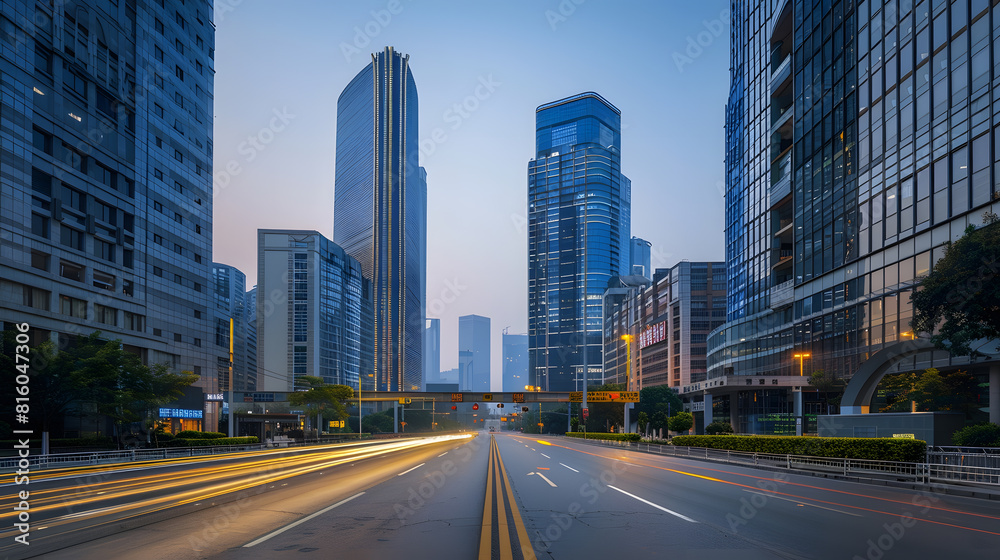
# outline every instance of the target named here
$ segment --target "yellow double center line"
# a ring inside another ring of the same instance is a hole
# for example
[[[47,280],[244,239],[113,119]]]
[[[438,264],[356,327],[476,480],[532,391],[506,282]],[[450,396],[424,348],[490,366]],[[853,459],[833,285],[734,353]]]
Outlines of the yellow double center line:
[[[493,539],[494,513],[497,521],[499,541],[498,546],[500,560],[513,560],[512,539],[511,527],[508,522],[508,510],[513,518],[515,530],[513,536],[520,547],[521,557],[525,560],[536,560],[535,556],[524,524],[515,501],[503,462],[494,436],[491,435],[487,482],[478,560],[489,560],[493,558],[494,544]]]

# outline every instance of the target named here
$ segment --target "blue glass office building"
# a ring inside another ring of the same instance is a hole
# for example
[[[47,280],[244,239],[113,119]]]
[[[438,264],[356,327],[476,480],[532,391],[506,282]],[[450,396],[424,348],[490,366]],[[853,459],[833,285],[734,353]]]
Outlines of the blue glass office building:
[[[621,112],[597,93],[587,92],[540,106],[536,109],[536,156],[528,164],[529,262],[529,384],[553,391],[582,390],[586,383],[600,383],[602,378],[602,296],[611,278],[628,274],[630,258],[630,182],[621,172],[620,148]]]
[[[876,2],[788,0],[732,3],[731,93],[726,111],[726,253],[729,291],[727,324],[709,339],[709,383],[732,387],[735,376],[771,377],[766,388],[736,391],[719,389],[716,396],[727,395],[736,432],[773,432],[785,429],[760,419],[790,413],[804,383],[798,372],[822,371],[847,379],[877,350],[910,336],[911,291],[943,253],[944,244],[960,235],[968,224],[978,225],[985,210],[995,211],[998,112],[991,110],[992,83],[1000,79],[1000,68],[990,63],[990,53],[1000,32],[1000,16],[984,1],[906,1]],[[959,366],[965,359],[921,356],[903,361],[897,369]],[[807,391],[803,411],[808,420],[811,405]],[[809,354],[802,365],[794,354]],[[701,386],[691,394],[714,392]]]
[[[338,100],[338,116],[333,240],[361,263],[363,274],[373,282],[374,318],[375,331],[373,360],[377,390],[419,390],[422,385],[422,355],[426,274],[426,173],[418,164],[418,102],[416,85],[408,64],[408,57],[389,47],[372,55],[372,62],[349,83]]]

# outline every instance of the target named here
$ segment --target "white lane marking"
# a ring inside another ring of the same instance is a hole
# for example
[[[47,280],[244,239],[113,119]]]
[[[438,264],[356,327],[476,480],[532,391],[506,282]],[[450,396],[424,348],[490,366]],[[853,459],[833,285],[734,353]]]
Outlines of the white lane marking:
[[[560,464],[560,465],[565,467],[570,470],[578,473],[579,471],[565,464],[561,463]]]
[[[543,453],[541,453],[542,456],[546,458],[551,459],[551,457]]]
[[[422,463],[420,464],[415,466],[401,473],[397,474],[397,476],[402,476],[424,465],[426,463]]]
[[[445,455],[447,455],[448,452],[447,451],[437,456],[439,458]]]
[[[531,451],[537,451],[533,448],[530,448]]]
[[[681,514],[668,509],[630,493],[610,485],[608,487],[656,508],[686,521],[693,523],[697,523],[697,521]]]
[[[753,491],[755,490],[744,489],[744,491],[754,494],[758,494],[770,498],[774,498],[791,502],[801,505],[805,505],[853,516],[858,517],[863,517],[862,515],[827,507],[821,506],[806,502],[791,499],[763,492]]]
[[[550,480],[541,473],[532,473],[537,475],[547,482],[551,487],[557,487],[557,485]]]
[[[252,547],[263,542],[288,530],[308,521],[356,498],[366,493],[361,492],[325,508],[273,532],[249,543],[242,547],[247,548]]]

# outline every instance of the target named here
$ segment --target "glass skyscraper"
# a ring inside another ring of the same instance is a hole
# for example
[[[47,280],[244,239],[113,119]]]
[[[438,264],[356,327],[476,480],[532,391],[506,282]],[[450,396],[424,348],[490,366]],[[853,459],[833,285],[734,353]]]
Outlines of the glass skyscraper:
[[[409,57],[389,47],[372,55],[372,62],[349,83],[338,100],[334,225],[334,242],[359,261],[364,275],[372,280],[374,292],[374,365],[377,390],[419,390],[422,386],[422,358],[425,309],[426,259],[426,171],[418,165],[418,102],[416,85],[408,64]]]
[[[588,379],[598,383],[602,375],[602,295],[613,277],[627,275],[630,262],[630,181],[621,173],[620,144],[621,119],[619,110],[596,93],[587,92],[539,106],[536,110],[536,156],[528,164],[529,272],[529,384],[553,391],[582,390]]]
[[[909,294],[942,254],[946,243],[959,237],[967,226],[981,224],[984,211],[996,211],[998,146],[991,84],[1000,79],[1000,69],[989,61],[1000,32],[1000,18],[985,1],[932,2],[928,1],[873,2],[788,0],[733,3],[730,95],[726,113],[726,253],[729,291],[727,325],[713,333],[709,342],[709,380],[745,375],[786,377],[819,370],[848,379],[864,360],[883,347],[911,336]],[[807,383],[802,380],[787,386],[731,393],[736,432],[765,429],[755,418],[790,412],[790,394]],[[967,359],[924,355],[904,360],[896,369],[967,365]],[[808,354],[803,365],[792,355]]]
[[[459,316],[459,359],[464,376],[460,381],[460,389],[464,391],[478,391],[487,392],[491,390],[491,347],[490,318],[476,315]]]
[[[64,347],[76,337],[100,330],[107,339],[115,338],[147,364],[167,363],[174,371],[191,371],[201,376],[195,385],[206,392],[218,391],[214,349],[210,343],[213,209],[212,159],[213,155],[214,30],[212,2],[30,2],[0,1],[0,93],[3,99],[2,128],[0,230],[5,250],[0,257],[0,319],[5,324],[30,322],[34,344],[50,338]],[[190,412],[214,430],[215,413],[208,407]]]

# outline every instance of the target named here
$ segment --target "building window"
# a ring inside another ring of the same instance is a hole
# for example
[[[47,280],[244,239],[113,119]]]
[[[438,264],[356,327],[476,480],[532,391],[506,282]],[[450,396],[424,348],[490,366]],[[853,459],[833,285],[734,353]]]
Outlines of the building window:
[[[63,145],[64,156],[63,161],[73,169],[86,174],[86,157],[67,143],[63,142],[62,147]]]
[[[125,311],[123,314],[123,327],[129,330],[141,332],[144,330],[144,316]]]
[[[84,267],[80,265],[60,260],[60,270],[59,272],[61,277],[79,282],[84,282]]]
[[[47,239],[49,238],[49,218],[38,214],[32,213],[32,223],[31,232],[35,235]]]
[[[94,307],[95,313],[95,321],[112,326],[117,326],[117,311],[116,309],[95,303]]]
[[[37,128],[33,128],[33,145],[36,150],[46,154],[52,155],[52,136],[49,134],[42,131]]]
[[[182,81],[184,80],[184,72],[182,68],[178,65],[176,65],[175,68],[175,74],[178,79]]]
[[[163,118],[164,116],[164,109],[158,104],[154,104],[154,112],[158,117]]]
[[[153,270],[154,275],[158,277],[162,277],[163,276],[163,272],[162,268],[155,266],[154,265]]]
[[[154,27],[155,31],[161,34],[161,35],[164,34],[164,27],[162,22],[157,18],[155,18],[154,23]]]
[[[134,295],[134,291],[133,282],[130,280],[123,280],[122,285],[122,293],[130,297]]]
[[[156,244],[161,245],[163,244],[163,237],[158,234],[154,234],[153,238],[153,242]]]
[[[32,250],[31,255],[31,267],[48,272],[50,257],[50,255],[36,250]]]
[[[83,233],[77,230],[71,228],[65,225],[61,225],[61,243],[65,246],[82,251],[84,247],[84,240]]]
[[[182,335],[179,333],[175,333],[174,336],[174,341],[180,343],[178,342],[182,342]]]
[[[60,295],[60,312],[61,314],[76,318],[86,319],[86,301],[70,297],[65,295]]]
[[[33,308],[48,311],[50,310],[50,304],[51,292],[38,288],[26,285],[23,285],[23,305]]]
[[[98,288],[110,291],[114,291],[115,287],[115,276],[101,272],[95,270],[93,273],[93,285]]]
[[[162,180],[163,178],[163,172],[159,169],[154,168],[154,177],[157,179]]]
[[[134,254],[133,250],[129,249],[123,249],[123,256],[122,265],[127,268],[134,268]],[[128,284],[131,285],[131,283]],[[131,295],[131,293],[128,294]]]
[[[178,150],[175,149],[175,156],[174,154],[175,159],[179,162],[183,162],[183,157],[182,153]]]
[[[99,239],[95,239],[94,248],[94,255],[99,258],[111,262],[115,262],[115,245],[111,243]]]
[[[157,46],[154,46],[154,56],[156,60],[162,63],[164,60],[164,54],[162,50]]]
[[[154,210],[158,212],[162,212],[163,210],[162,204],[158,201],[154,201]]]

